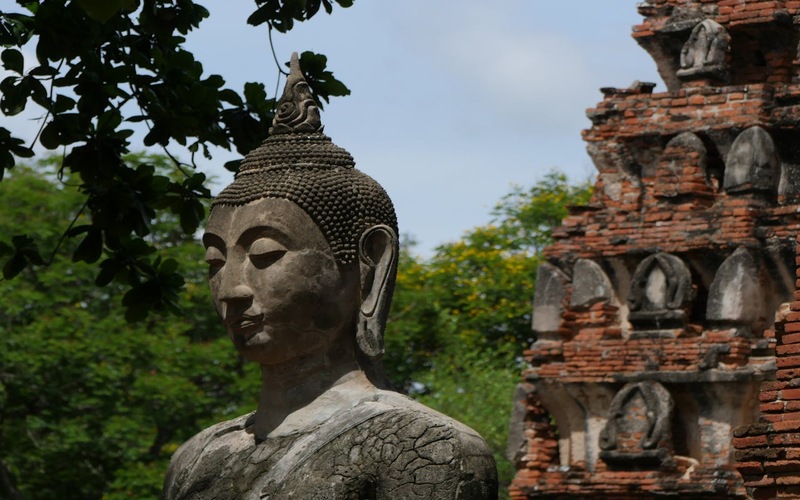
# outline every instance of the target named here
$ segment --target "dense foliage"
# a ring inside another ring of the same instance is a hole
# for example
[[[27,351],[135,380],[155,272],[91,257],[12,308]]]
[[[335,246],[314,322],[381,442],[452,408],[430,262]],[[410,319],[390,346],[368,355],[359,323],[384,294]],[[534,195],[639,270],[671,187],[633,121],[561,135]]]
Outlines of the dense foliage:
[[[12,74],[0,81],[0,112],[14,117],[33,104],[42,108],[41,128],[34,142],[48,149],[66,152],[59,169],[79,185],[79,204],[73,215],[84,214],[80,224],[66,231],[67,238],[80,241],[72,246],[74,260],[93,264],[95,283],[102,286],[116,279],[129,291],[124,296],[128,319],[143,319],[151,309],[175,310],[182,283],[182,271],[157,261],[158,241],[149,237],[154,222],[164,213],[174,214],[184,234],[194,234],[205,215],[203,202],[209,195],[205,176],[175,158],[203,154],[210,158],[209,148],[215,146],[247,153],[265,139],[274,113],[275,96],[269,97],[262,83],[246,83],[241,93],[226,87],[222,76],[204,74],[202,64],[184,46],[186,34],[199,28],[209,11],[191,0],[17,0],[19,8],[0,11],[0,56],[4,69]],[[332,0],[258,0],[248,23],[285,33],[297,22],[311,18],[323,7],[329,14],[334,6]],[[44,266],[50,262],[42,254],[51,251],[38,236],[23,226],[18,233],[6,233],[0,240],[0,259],[4,279],[18,275],[27,265]],[[325,56],[304,51],[299,62],[318,101],[350,92],[327,68]],[[0,127],[0,178],[15,165],[15,157],[32,157],[32,149],[5,127]],[[172,159],[172,169],[181,176],[158,175],[151,164],[124,162],[125,155],[144,146],[161,147]],[[132,144],[134,122],[147,125],[143,144]],[[61,214],[54,214],[64,232],[71,222]],[[334,0],[341,7],[350,7],[353,0]],[[35,53],[35,61],[26,60],[24,53]]]
[[[253,409],[260,379],[254,367],[242,363],[234,353],[211,308],[202,249],[192,237],[175,230],[175,220],[155,220],[149,238],[162,249],[153,257],[164,269],[182,265],[188,284],[176,301],[185,314],[177,316],[152,315],[147,321],[129,324],[118,298],[125,288],[115,283],[101,289],[93,285],[94,268],[86,263],[72,260],[65,251],[55,254],[49,267],[24,269],[19,279],[0,282],[3,306],[0,310],[0,498],[157,498],[169,458],[179,444],[203,427]],[[19,165],[0,186],[0,234],[13,234],[33,228],[44,243],[53,246],[63,230],[60,223],[64,214],[78,214],[83,200],[68,176],[60,185],[52,173],[47,175]],[[163,159],[138,157],[135,162],[148,161],[163,169]],[[65,250],[74,250],[74,243],[67,242]]]

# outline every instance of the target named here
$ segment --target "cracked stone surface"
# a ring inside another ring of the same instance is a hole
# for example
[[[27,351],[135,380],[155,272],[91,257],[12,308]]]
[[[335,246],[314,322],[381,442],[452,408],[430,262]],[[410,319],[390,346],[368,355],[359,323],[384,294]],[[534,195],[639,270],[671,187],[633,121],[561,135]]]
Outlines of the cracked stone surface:
[[[290,498],[307,499],[481,499],[496,498],[497,492],[493,458],[484,441],[471,429],[406,397],[387,391],[379,391],[376,395],[333,417],[325,424],[309,433],[301,432],[257,442],[252,431],[252,414],[210,427],[184,444],[174,456],[165,497],[175,499],[209,499],[253,498],[276,499]],[[286,472],[279,464],[288,457],[295,465]],[[297,446],[306,451],[297,454]]]

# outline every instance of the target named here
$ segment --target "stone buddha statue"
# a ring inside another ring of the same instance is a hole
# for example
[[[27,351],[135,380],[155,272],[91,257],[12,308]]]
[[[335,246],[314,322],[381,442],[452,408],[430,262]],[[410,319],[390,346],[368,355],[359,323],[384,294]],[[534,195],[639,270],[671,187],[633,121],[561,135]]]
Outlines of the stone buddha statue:
[[[291,69],[268,140],[245,157],[234,181],[215,198],[204,239],[211,289],[218,312],[236,348],[246,358],[261,365],[262,387],[256,412],[207,428],[182,445],[172,457],[163,492],[164,499],[489,499],[497,497],[496,465],[484,440],[472,429],[407,397],[384,388],[380,359],[383,352],[383,333],[392,295],[398,255],[397,224],[392,202],[377,182],[354,168],[353,157],[323,134],[318,110],[294,54]]]

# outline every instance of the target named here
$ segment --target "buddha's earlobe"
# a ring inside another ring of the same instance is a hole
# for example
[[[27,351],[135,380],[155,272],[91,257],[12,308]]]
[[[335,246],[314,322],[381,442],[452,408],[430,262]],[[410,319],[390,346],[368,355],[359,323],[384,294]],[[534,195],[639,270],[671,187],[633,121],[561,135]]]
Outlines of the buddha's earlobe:
[[[385,225],[377,225],[364,232],[359,243],[359,257],[361,276],[361,300],[356,338],[359,347],[363,353],[375,359],[384,353],[383,335],[393,291],[397,265],[398,249],[397,236],[394,230]]]

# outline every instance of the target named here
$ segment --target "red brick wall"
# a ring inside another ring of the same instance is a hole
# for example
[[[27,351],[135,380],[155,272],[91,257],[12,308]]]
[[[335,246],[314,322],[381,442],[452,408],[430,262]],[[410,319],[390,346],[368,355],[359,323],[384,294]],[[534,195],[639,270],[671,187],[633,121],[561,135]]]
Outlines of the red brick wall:
[[[587,112],[593,126],[582,135],[599,173],[590,206],[574,208],[554,234],[554,243],[544,251],[549,263],[567,280],[557,296],[547,297],[548,312],[561,303],[560,315],[539,323],[558,327],[538,334],[540,339],[524,355],[530,366],[523,375],[528,391],[524,426],[525,452],[518,459],[518,473],[510,489],[512,498],[645,498],[658,494],[710,498],[743,498],[748,490],[762,497],[800,490],[800,384],[792,383],[800,371],[800,296],[773,331],[775,313],[792,299],[796,237],[800,229],[800,82],[796,52],[800,38],[800,1],[746,1],[648,0],[638,7],[645,20],[634,28],[633,38],[652,54],[669,90],[652,94],[652,85],[638,83],[627,89],[603,88],[604,100]],[[679,76],[682,48],[700,22],[709,19],[720,24],[729,38],[725,72],[706,77]],[[743,181],[735,176],[738,167],[752,160],[752,177]],[[663,256],[661,276],[643,265],[646,260]],[[762,143],[736,148],[745,131]],[[595,277],[577,276],[572,272],[580,262]],[[679,303],[665,304],[677,288],[683,291]],[[647,399],[649,393],[667,395],[656,402]]]
[[[739,427],[735,430],[733,443],[736,449],[736,468],[742,475],[749,494],[755,498],[800,498],[800,267],[797,274],[797,287],[790,309],[768,334],[775,345],[775,360],[776,366],[775,379],[761,384],[759,397],[761,416],[759,423]],[[800,266],[800,252],[797,261]]]

